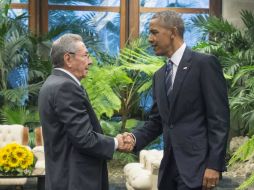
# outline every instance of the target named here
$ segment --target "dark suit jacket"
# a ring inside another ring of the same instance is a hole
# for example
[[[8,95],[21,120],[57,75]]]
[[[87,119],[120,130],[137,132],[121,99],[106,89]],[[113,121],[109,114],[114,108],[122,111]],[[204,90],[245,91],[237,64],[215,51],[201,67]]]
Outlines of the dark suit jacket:
[[[108,181],[106,159],[112,158],[114,150],[114,140],[113,138],[102,135],[102,130],[94,112],[82,88],[67,74],[59,70],[54,70],[52,75],[50,75],[41,88],[39,95],[39,110],[43,133],[45,150],[46,172],[46,190],[82,190],[86,189],[91,190],[108,190]]]
[[[133,132],[136,138],[136,150],[140,150],[159,135],[163,132],[164,144],[164,156],[161,163],[159,174],[158,185],[160,189],[167,189],[161,179],[167,175],[167,171],[165,171],[165,167],[168,163],[170,149],[172,149],[176,162],[178,170],[182,179],[186,185],[192,188],[201,186],[205,168],[214,169],[220,171],[225,171],[225,162],[226,146],[229,127],[229,109],[227,95],[226,83],[218,60],[214,56],[191,51],[190,49],[186,48],[177,70],[172,92],[168,99],[165,89],[165,65],[155,73],[153,80],[153,99],[154,101],[150,116],[149,121],[145,123],[144,127],[138,129]]]

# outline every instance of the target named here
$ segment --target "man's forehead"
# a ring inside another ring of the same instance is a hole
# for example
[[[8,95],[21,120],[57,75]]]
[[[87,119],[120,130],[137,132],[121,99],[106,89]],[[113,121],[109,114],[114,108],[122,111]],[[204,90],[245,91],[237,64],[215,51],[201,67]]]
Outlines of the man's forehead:
[[[84,43],[82,41],[79,45],[79,49],[78,47],[79,51],[83,51],[87,52],[88,51]]]
[[[150,24],[149,26],[150,30],[155,30],[159,28],[162,29],[160,28],[165,28],[166,30],[167,27],[165,23],[158,18],[153,18],[155,19],[151,19]]]

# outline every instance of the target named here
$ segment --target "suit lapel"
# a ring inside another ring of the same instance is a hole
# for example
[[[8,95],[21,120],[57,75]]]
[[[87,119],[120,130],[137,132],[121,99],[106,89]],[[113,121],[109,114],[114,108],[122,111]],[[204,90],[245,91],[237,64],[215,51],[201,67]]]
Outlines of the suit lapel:
[[[170,114],[172,110],[172,109],[174,106],[178,94],[184,80],[187,74],[191,68],[191,61],[190,63],[191,57],[191,50],[187,48],[186,48],[184,52],[183,56],[179,64],[175,78],[174,82],[173,87],[172,93],[170,99]]]

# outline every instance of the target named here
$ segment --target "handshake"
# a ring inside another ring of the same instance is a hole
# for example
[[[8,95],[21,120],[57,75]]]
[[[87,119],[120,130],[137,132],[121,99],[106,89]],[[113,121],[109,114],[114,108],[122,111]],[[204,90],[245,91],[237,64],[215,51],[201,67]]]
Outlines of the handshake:
[[[120,134],[118,134],[115,138],[117,139],[118,143],[118,145],[117,150],[121,152],[130,152],[132,151],[134,147],[136,142],[135,141],[135,137],[130,133],[124,132],[126,133]]]

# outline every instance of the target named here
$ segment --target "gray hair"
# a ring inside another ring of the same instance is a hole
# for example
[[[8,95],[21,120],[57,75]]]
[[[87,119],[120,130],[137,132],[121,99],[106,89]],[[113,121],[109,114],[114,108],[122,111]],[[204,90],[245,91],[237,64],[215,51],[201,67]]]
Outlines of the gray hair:
[[[83,42],[83,40],[81,36],[76,34],[65,34],[63,35],[55,41],[53,42],[51,51],[50,55],[52,64],[53,64],[54,68],[62,68],[64,65],[64,54],[67,52],[71,52],[75,53],[77,50],[77,42]]]
[[[179,34],[183,39],[184,29],[184,24],[183,20],[179,14],[177,12],[173,11],[161,11],[163,12],[158,12],[153,15],[152,18],[153,19],[159,19],[159,20],[163,26],[167,27],[165,28],[176,27]]]

